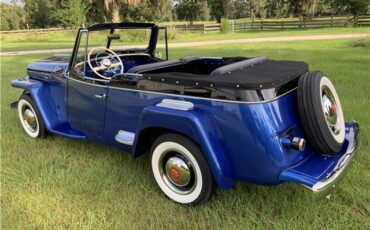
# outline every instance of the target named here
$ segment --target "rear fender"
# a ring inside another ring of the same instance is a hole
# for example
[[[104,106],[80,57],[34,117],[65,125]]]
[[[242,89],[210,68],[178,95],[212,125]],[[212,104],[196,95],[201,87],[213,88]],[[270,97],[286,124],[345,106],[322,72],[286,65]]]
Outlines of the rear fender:
[[[143,111],[140,118],[139,126],[136,133],[133,147],[133,157],[137,157],[139,154],[137,150],[137,145],[140,133],[149,128],[160,128],[176,132],[186,136],[199,145],[203,152],[219,187],[226,189],[231,188],[235,183],[232,173],[230,161],[227,157],[225,149],[222,145],[218,138],[220,136],[216,127],[212,122],[209,117],[202,114],[202,111],[196,109],[189,111],[183,111],[155,106],[148,106]]]

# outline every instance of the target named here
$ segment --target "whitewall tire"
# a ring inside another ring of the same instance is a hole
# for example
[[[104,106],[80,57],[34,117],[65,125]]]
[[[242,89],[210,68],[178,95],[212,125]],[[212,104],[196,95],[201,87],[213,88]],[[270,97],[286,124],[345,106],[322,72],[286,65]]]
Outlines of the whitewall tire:
[[[321,95],[322,99],[321,102],[322,108],[323,106],[324,115],[327,119],[327,123],[328,127],[332,133],[335,140],[339,143],[343,143],[345,138],[345,125],[344,116],[340,101],[337,93],[331,81],[325,76],[324,75],[321,79],[320,83]],[[329,122],[330,110],[334,110],[331,106],[334,104],[336,106],[335,111],[336,118],[334,123],[332,124]],[[324,98],[328,98],[332,98],[325,100],[329,102],[329,105],[324,105],[326,104]],[[325,94],[329,94],[329,97],[327,95]]]
[[[20,98],[17,105],[18,115],[20,122],[24,130],[30,137],[35,138],[41,138],[45,136],[45,131],[44,124],[41,117],[39,112],[32,99],[28,95],[24,94]]]
[[[209,167],[201,151],[198,146],[188,139],[180,135],[171,133],[160,136],[154,143],[151,150],[151,165],[154,178],[160,188],[165,195],[176,202],[183,204],[196,205],[206,202],[211,197],[214,185],[213,178]]]
[[[345,122],[342,107],[337,93],[331,81],[321,72],[316,71],[314,72],[308,72],[301,76],[298,83],[298,90],[297,94],[298,110],[303,130],[307,138],[308,143],[315,152],[325,155],[335,155],[341,150],[345,140]]]

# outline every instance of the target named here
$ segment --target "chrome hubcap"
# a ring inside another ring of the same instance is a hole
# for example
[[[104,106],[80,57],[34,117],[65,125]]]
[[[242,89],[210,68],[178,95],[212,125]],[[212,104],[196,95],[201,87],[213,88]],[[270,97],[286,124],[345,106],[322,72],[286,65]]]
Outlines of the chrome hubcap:
[[[163,157],[160,159],[159,166],[163,180],[168,187],[175,192],[183,195],[192,192],[194,188],[196,183],[196,179],[193,166],[187,158],[181,154],[176,152],[168,152],[167,154],[163,154]]]
[[[168,159],[165,165],[165,167],[166,173],[170,181],[177,186],[182,187],[188,185],[190,181],[191,175],[189,167],[185,161],[181,158],[177,156],[173,156]]]
[[[24,108],[23,113],[23,119],[26,126],[28,130],[32,132],[36,132],[37,128],[37,122],[36,117],[33,111],[29,108]]]
[[[322,105],[326,121],[333,134],[337,135],[340,131],[340,125],[338,117],[338,110],[336,102],[333,95],[331,91],[328,87],[324,86],[322,89]]]

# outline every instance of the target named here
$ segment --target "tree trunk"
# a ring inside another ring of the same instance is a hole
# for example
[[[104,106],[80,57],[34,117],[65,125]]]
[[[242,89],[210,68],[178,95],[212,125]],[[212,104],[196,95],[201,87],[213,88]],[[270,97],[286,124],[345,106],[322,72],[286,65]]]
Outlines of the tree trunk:
[[[357,27],[359,16],[359,14],[354,14],[353,27]]]
[[[104,9],[106,17],[111,21],[115,23],[116,23],[120,22],[120,18],[119,5],[118,0],[104,0]]]
[[[192,26],[194,22],[194,20],[192,16],[189,18],[189,25]]]
[[[347,17],[347,23],[346,21],[347,27],[350,27],[350,15],[348,12]]]
[[[222,17],[218,16],[216,18],[217,23],[221,23],[221,18]]]

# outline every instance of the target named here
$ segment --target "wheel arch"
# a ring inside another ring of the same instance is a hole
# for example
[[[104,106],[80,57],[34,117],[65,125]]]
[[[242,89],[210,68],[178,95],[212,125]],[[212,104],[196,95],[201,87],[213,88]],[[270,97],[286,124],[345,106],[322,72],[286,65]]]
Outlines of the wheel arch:
[[[28,95],[32,100],[40,113],[42,119],[45,125],[45,128],[49,131],[53,130],[53,126],[59,122],[58,112],[55,105],[49,101],[53,99],[51,91],[50,86],[41,81],[35,79],[27,78],[22,78],[11,81],[11,85],[15,88],[23,89],[22,94]]]
[[[23,95],[27,95],[32,98],[32,96],[31,92],[27,89],[25,89],[22,93]]]
[[[156,139],[161,136],[168,133],[173,133],[181,135],[189,139],[199,146],[199,144],[198,139],[180,132],[178,131],[179,130],[160,127],[156,127],[152,126],[154,127],[149,127],[145,129],[140,132],[138,137],[137,138],[137,142],[135,146],[136,147],[134,152],[133,155],[135,158],[139,157],[145,154],[150,151],[151,147]]]
[[[143,111],[140,118],[139,126],[136,132],[132,153],[134,158],[138,157],[147,152],[156,138],[168,132],[176,133],[188,138],[200,147],[211,169],[213,175],[220,188],[227,189],[233,187],[235,183],[233,176],[230,160],[222,146],[218,143],[220,142],[209,134],[216,130],[208,130],[212,128],[207,126],[207,133],[202,125],[204,124],[196,114],[188,111],[182,111],[154,106],[148,106]]]
[[[50,125],[48,121],[48,118],[42,105],[43,104],[41,100],[38,96],[39,93],[43,87],[43,83],[40,81],[28,78],[22,78],[11,81],[11,85],[15,88],[23,89],[22,95],[28,95],[32,100],[40,113],[41,117],[45,124],[45,126],[48,130],[50,127]]]

